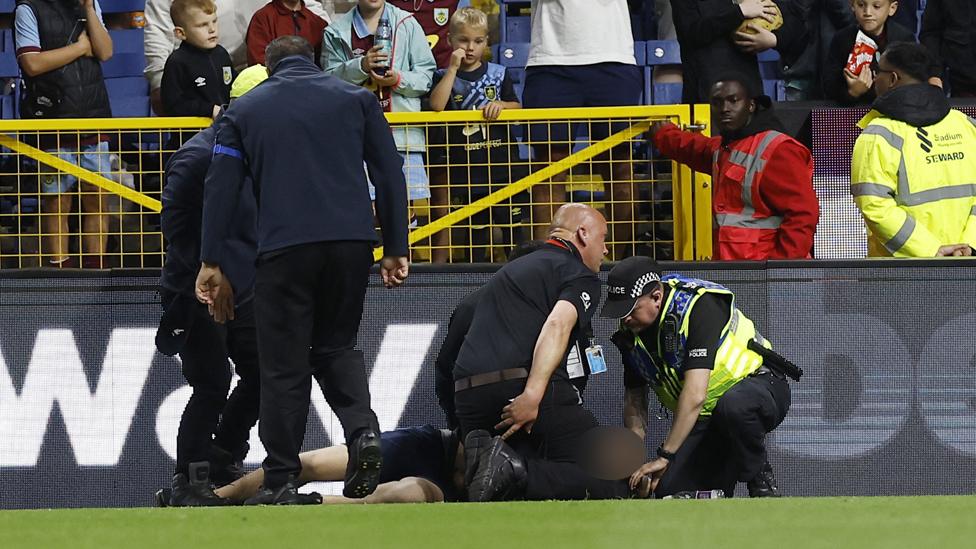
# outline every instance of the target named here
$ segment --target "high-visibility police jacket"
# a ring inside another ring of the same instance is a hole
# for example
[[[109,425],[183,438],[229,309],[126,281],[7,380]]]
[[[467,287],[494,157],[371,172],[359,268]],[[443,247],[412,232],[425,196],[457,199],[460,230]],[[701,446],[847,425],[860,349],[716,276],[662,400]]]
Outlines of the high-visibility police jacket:
[[[698,171],[711,174],[713,183],[712,209],[714,217],[713,234],[713,258],[727,260],[797,259],[810,257],[819,213],[818,202],[812,185],[813,161],[809,150],[799,142],[778,131],[766,130],[723,144],[720,137],[709,138],[693,132],[682,131],[675,126],[667,126],[656,132],[654,143],[663,154]]]
[[[676,409],[679,396],[683,388],[682,365],[688,355],[686,344],[689,331],[695,329],[690,324],[691,311],[700,297],[708,292],[726,297],[730,310],[729,320],[723,328],[713,368],[710,373],[705,402],[699,415],[711,415],[719,398],[735,384],[760,368],[763,362],[762,357],[747,347],[749,339],[754,339],[770,349],[772,345],[758,333],[753,322],[736,308],[733,292],[722,286],[708,281],[667,274],[661,281],[671,289],[661,309],[660,319],[672,318],[677,329],[674,349],[664,349],[663,331],[670,328],[669,322],[659,321],[650,338],[639,336],[622,327],[612,338],[620,351],[625,367],[647,382],[655,392],[661,404],[672,411]]]
[[[880,101],[858,124],[864,130],[856,141],[852,158],[851,191],[869,229],[868,256],[934,257],[940,246],[965,243],[976,248],[976,121],[962,113],[945,107],[927,119],[913,120],[888,111],[892,104],[904,104],[919,112],[920,102],[931,96],[930,101],[941,105],[945,100],[940,89],[926,85],[898,87]]]

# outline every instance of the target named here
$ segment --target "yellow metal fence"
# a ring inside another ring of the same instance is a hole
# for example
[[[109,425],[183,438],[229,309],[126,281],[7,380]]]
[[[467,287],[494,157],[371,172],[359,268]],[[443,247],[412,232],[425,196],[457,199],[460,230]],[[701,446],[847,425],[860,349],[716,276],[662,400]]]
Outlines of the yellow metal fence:
[[[710,255],[710,201],[707,178],[695,178],[688,169],[656,156],[648,141],[648,129],[654,121],[667,119],[684,126],[708,121],[707,108],[683,106],[637,107],[503,111],[497,121],[487,121],[480,111],[436,113],[394,113],[387,115],[401,146],[411,197],[411,259],[416,262],[462,262],[503,261],[513,246],[525,240],[544,237],[554,208],[567,201],[584,202],[599,208],[609,220],[608,260],[639,254],[665,259],[694,259]],[[210,121],[198,118],[148,118],[144,119],[20,120],[0,121],[0,268],[66,267],[113,268],[160,267],[165,246],[159,226],[160,197],[166,160],[179,146]]]

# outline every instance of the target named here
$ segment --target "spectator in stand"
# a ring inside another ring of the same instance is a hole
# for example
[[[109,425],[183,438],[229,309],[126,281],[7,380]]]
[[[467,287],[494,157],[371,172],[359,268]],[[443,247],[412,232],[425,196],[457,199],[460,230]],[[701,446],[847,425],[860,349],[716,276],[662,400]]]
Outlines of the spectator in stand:
[[[775,3],[762,0],[742,0],[739,4],[722,0],[671,0],[673,18],[681,51],[684,75],[683,101],[687,103],[710,101],[712,85],[720,75],[728,71],[737,73],[748,79],[750,88],[761,89],[762,83],[756,54],[769,49],[777,49],[788,63],[800,56],[807,34],[800,7],[794,2],[781,1]],[[768,31],[751,22],[750,33],[736,30],[745,20],[759,18],[773,21],[777,5],[783,18],[783,25],[775,31]]]
[[[430,127],[432,165],[440,165],[431,169],[431,179],[442,184],[432,186],[432,205],[436,218],[445,216],[452,196],[459,196],[463,203],[468,204],[487,195],[493,182],[504,185],[518,179],[520,175],[512,172],[511,160],[519,156],[507,124],[484,124],[469,126]],[[430,98],[431,109],[438,112],[446,110],[481,110],[486,121],[495,121],[503,110],[521,108],[512,80],[504,66],[482,61],[488,42],[488,23],[486,15],[476,8],[467,7],[455,12],[450,21],[450,46],[453,50],[448,68],[436,70]],[[512,210],[503,204],[475,215],[471,223],[479,225],[501,225],[506,236],[501,243],[510,246],[514,243]],[[450,230],[443,230],[433,237],[432,262],[444,263],[449,259]],[[477,251],[485,251],[492,241],[482,237],[483,230],[472,231]],[[485,257],[471,257],[472,261],[485,261]]]
[[[149,83],[153,109],[157,115],[170,114],[164,112],[160,93],[162,75],[166,60],[179,44],[174,34],[173,22],[170,16],[170,7],[174,0],[145,0],[145,20],[144,39],[146,66],[144,73]],[[267,0],[215,0],[218,20],[221,27],[219,42],[229,53],[235,69],[239,70],[247,65],[245,34],[254,13],[267,4]],[[334,13],[334,0],[306,0],[306,7],[328,23],[332,20],[331,14]]]
[[[928,0],[922,19],[920,41],[936,59],[939,74],[948,67],[951,97],[976,97],[976,3],[971,0]]]
[[[788,101],[823,99],[823,90],[821,73],[830,43],[837,31],[856,23],[849,0],[794,0],[800,7],[803,20],[807,22],[809,37],[799,58],[790,63],[785,63],[783,68],[786,90],[786,97]]]
[[[874,83],[879,98],[859,125],[863,130],[855,143],[851,169],[851,191],[869,229],[868,252],[869,257],[909,257],[970,256],[976,243],[976,195],[971,184],[976,168],[976,125],[964,113],[951,109],[942,89],[927,83],[932,61],[924,47],[909,43],[892,44],[880,59]]]
[[[899,8],[897,0],[852,0],[851,4],[857,23],[837,32],[831,42],[822,73],[826,98],[837,102],[843,105],[870,104],[876,97],[872,88],[875,64],[888,45],[897,42],[915,42],[915,37],[913,32],[890,20]],[[864,69],[856,76],[847,69],[848,58],[855,44],[859,30],[877,43],[877,50],[871,70]]]
[[[97,0],[58,2],[23,0],[17,3],[14,18],[14,29],[17,60],[24,77],[24,93],[21,103],[21,117],[29,119],[74,118],[99,118],[112,116],[100,63],[111,58],[114,46],[102,20],[101,10]],[[40,171],[42,251],[50,267],[80,267],[77,258],[69,256],[69,240],[68,215],[75,195],[68,193],[79,184],[79,207],[86,214],[82,216],[81,267],[103,268],[109,217],[101,212],[101,194],[98,188],[41,164]],[[111,178],[109,146],[97,133],[65,136],[41,136],[39,147],[72,164]]]
[[[546,108],[624,106],[640,104],[643,85],[642,73],[636,64],[627,0],[532,0],[531,43],[526,72],[523,103],[526,108]],[[617,259],[632,252],[633,238],[633,170],[630,143],[625,143],[598,157],[594,168],[609,184],[607,216],[611,223],[611,241],[620,245],[611,249]],[[567,123],[531,124],[529,134],[535,159],[544,165],[556,163],[569,155],[576,129]],[[532,186],[532,221],[536,238],[547,238],[553,212],[566,200],[565,189],[567,171],[562,171],[549,181]],[[608,124],[589,123],[589,138],[593,141],[603,140],[613,131],[623,130]]]
[[[470,0],[387,0],[393,5],[413,15],[424,31],[438,68],[447,68],[451,59],[453,49],[449,43],[448,34],[449,22],[457,10],[470,4]]]
[[[174,35],[183,42],[167,59],[163,74],[161,92],[165,112],[170,116],[196,116],[216,118],[221,108],[229,102],[231,85],[235,75],[229,54],[218,42],[218,32],[216,6],[213,0],[175,0],[171,8],[171,15],[174,25]]]
[[[740,74],[720,78],[712,88],[711,110],[722,135],[709,138],[697,133],[682,130],[670,123],[656,123],[651,130],[655,146],[666,156],[689,166],[695,171],[712,174],[713,186],[712,208],[715,220],[712,258],[721,260],[803,259],[811,257],[819,209],[812,182],[813,164],[811,153],[804,145],[782,133],[781,124],[771,110],[771,100],[749,85],[749,80]]]
[[[351,83],[364,86],[375,94],[384,112],[420,112],[421,98],[429,93],[436,64],[421,26],[412,15],[382,0],[359,0],[357,7],[340,17],[325,30],[321,63],[325,72]],[[410,201],[430,198],[429,184],[424,162],[425,146],[425,132],[423,128],[398,126],[392,129],[396,145],[403,158],[403,168]],[[374,34],[380,21],[385,18],[393,28],[392,51],[388,58],[374,42]],[[374,189],[370,186],[371,198]]]
[[[303,0],[273,0],[254,14],[248,27],[246,37],[248,65],[263,64],[265,60],[265,48],[275,38],[286,35],[296,35],[304,38],[313,46],[317,61],[320,56],[324,30],[329,23],[308,9]]]

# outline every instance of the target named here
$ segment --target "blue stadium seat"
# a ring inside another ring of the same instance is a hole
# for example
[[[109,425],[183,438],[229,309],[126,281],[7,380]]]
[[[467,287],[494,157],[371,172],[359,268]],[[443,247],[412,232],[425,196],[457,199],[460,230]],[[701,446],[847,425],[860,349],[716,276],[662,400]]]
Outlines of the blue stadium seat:
[[[150,116],[150,100],[148,96],[138,96],[134,97],[110,97],[110,101],[113,117],[117,118],[130,117],[146,117]]]
[[[502,43],[499,48],[498,63],[506,67],[525,68],[529,51],[529,43]]]
[[[20,214],[33,214],[38,212],[38,199],[34,197],[21,197],[21,205]]]
[[[17,118],[15,108],[15,99],[13,95],[0,95],[0,118],[5,119],[13,119]]]
[[[655,40],[646,42],[646,55],[645,64],[653,66],[656,65],[677,65],[681,64],[680,49],[678,42],[670,40]]]
[[[785,85],[785,81],[781,79],[763,79],[763,93],[778,102],[786,100]]]
[[[140,76],[138,77],[106,78],[105,82],[110,98],[121,98],[139,96],[148,96],[148,81],[144,78]]]
[[[144,54],[144,33],[142,28],[135,29],[122,29],[110,30],[109,33],[113,43],[113,49],[115,54],[126,53],[135,53]]]
[[[0,77],[15,77],[19,75],[19,69],[16,58],[13,37],[13,31],[10,29],[2,29],[0,32]]]
[[[637,66],[645,66],[646,62],[647,53],[646,42],[640,41],[634,41],[634,52]]]
[[[683,86],[679,83],[664,83],[662,84],[653,84],[652,87],[653,104],[657,105],[682,104],[682,92]]]
[[[0,13],[11,13],[15,10],[15,6],[16,2],[15,0],[0,0]]]
[[[144,11],[145,5],[145,0],[98,0],[103,13],[116,13],[125,12]]]
[[[528,43],[530,40],[530,33],[531,29],[530,22],[530,17],[526,16],[504,16],[504,25],[502,28],[501,42],[523,42]]]
[[[114,52],[112,58],[102,64],[103,77],[108,78],[130,77],[142,76],[145,66],[145,58],[143,52]]]

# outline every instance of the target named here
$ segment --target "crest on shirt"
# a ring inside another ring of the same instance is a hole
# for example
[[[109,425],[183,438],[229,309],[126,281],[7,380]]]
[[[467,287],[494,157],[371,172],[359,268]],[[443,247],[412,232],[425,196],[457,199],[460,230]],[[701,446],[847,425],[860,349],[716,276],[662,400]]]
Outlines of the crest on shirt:
[[[497,88],[495,85],[490,85],[485,87],[484,92],[485,98],[490,101],[494,101],[498,99]]]
[[[232,68],[229,66],[222,67],[223,81],[224,85],[229,85],[232,81],[233,77]]]
[[[449,8],[434,8],[434,22],[438,24],[439,26],[443,26],[447,24],[449,20]]]

